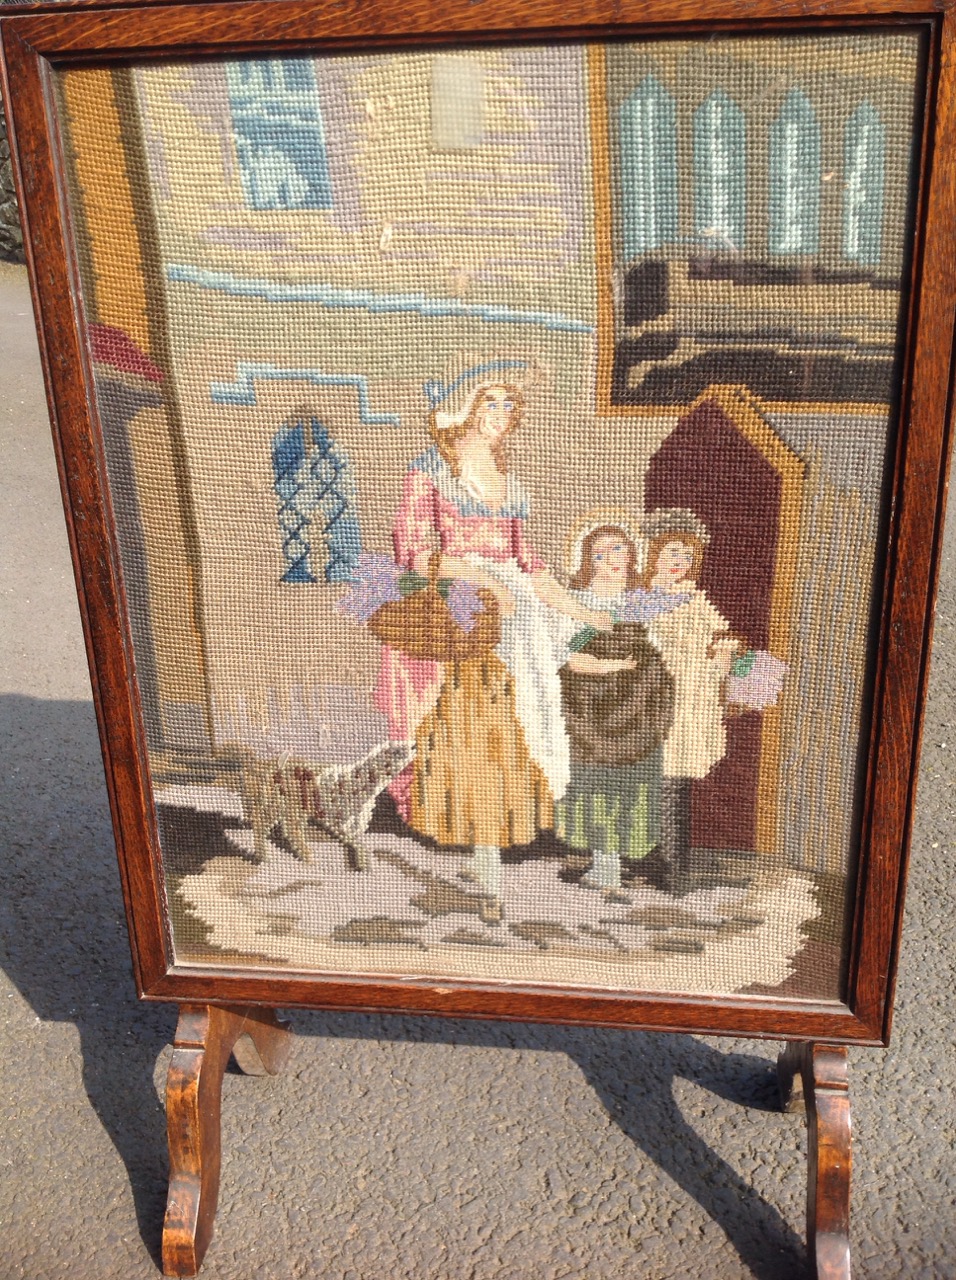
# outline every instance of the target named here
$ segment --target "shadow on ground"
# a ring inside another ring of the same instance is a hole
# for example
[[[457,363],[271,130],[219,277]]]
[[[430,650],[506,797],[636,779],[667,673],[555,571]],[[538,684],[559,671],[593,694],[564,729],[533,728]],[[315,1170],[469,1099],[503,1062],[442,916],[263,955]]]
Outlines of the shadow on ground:
[[[6,857],[0,863],[0,962],[40,1019],[75,1023],[81,1042],[83,1081],[90,1103],[128,1169],[141,1237],[153,1258],[159,1260],[166,1174],[165,1119],[152,1085],[158,1057],[173,1036],[174,1008],[138,1003],[134,997],[128,944],[92,703],[46,701],[11,694],[0,698],[0,820],[7,835]],[[578,1065],[612,1119],[639,1149],[705,1209],[758,1280],[783,1280],[803,1273],[805,1246],[773,1206],[752,1189],[691,1127],[674,1098],[674,1079],[685,1078],[733,1103],[763,1111],[778,1109],[774,1076],[769,1061],[744,1054],[727,1054],[688,1036],[468,1021],[299,1012],[293,1019],[299,1036],[537,1049],[568,1054]]]

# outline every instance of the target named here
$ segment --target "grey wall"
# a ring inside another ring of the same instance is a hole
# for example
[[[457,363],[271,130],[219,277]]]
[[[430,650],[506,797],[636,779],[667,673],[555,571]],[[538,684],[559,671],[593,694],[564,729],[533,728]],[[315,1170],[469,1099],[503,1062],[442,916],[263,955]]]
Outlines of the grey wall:
[[[22,238],[14,189],[9,146],[4,115],[0,107],[0,259],[8,261],[24,262]]]

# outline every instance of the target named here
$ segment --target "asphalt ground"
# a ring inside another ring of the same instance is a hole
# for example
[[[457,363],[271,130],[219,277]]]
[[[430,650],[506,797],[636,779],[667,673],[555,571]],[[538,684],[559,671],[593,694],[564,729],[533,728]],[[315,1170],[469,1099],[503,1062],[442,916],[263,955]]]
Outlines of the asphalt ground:
[[[222,1187],[216,1234],[202,1272],[208,1280],[568,1280],[627,1277],[785,1280],[807,1274],[804,1229],[806,1138],[803,1121],[778,1111],[773,1072],[777,1043],[509,1024],[298,1012],[293,1062],[279,1079],[227,1076],[224,1087]],[[157,1276],[166,1171],[163,1089],[176,1008],[136,1002],[99,749],[24,269],[0,264],[0,591],[0,821],[0,1280],[138,1280]],[[956,501],[944,554],[893,1040],[889,1050],[850,1050],[854,1126],[853,1255],[857,1280],[956,1276],[954,1141],[954,893],[956,706]]]

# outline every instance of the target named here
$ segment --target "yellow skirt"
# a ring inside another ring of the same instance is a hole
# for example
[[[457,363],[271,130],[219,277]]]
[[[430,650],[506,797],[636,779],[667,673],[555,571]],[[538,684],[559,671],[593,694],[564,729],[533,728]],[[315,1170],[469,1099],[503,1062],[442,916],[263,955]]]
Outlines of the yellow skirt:
[[[515,710],[513,680],[498,656],[493,656],[445,665],[441,692],[434,708],[422,722],[417,732],[410,823],[415,830],[443,844],[471,846],[481,844],[505,847],[530,843],[540,831],[554,827],[554,802],[543,773],[531,757]]]

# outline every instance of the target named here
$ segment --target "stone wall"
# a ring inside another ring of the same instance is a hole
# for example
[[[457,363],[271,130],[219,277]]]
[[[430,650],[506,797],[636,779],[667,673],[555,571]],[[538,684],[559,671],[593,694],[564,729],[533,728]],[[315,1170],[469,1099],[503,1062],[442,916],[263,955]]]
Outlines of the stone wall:
[[[19,262],[24,262],[22,237],[16,200],[14,191],[12,171],[5,119],[0,108],[0,260]]]

